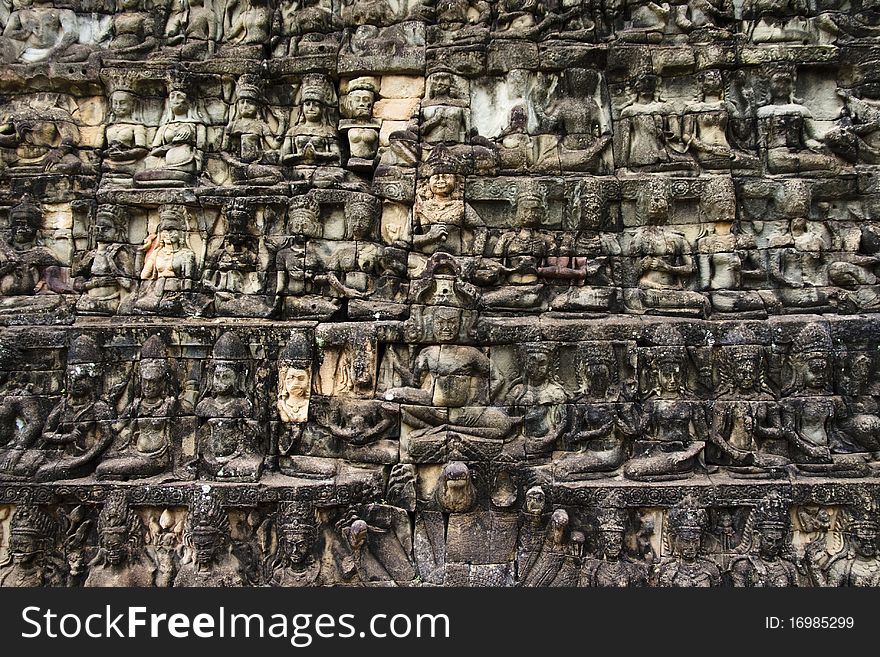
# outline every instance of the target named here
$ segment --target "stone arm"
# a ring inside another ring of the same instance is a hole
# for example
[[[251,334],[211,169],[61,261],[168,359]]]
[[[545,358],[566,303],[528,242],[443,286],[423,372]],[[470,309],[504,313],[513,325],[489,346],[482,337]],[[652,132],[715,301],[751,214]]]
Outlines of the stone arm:
[[[384,398],[389,401],[403,401],[427,406],[431,406],[433,395],[433,377],[430,372],[428,363],[429,357],[425,349],[418,355],[413,372],[413,383],[419,387],[407,386],[392,388],[385,392]]]
[[[802,288],[804,283],[788,277],[785,272],[786,268],[785,261],[787,257],[794,254],[794,250],[790,248],[785,248],[777,250],[770,255],[769,277],[771,282],[779,284],[781,287],[796,288]]]
[[[751,586],[751,579],[750,575],[752,568],[750,557],[744,556],[735,560],[731,565],[728,574],[733,587],[743,588]]]
[[[732,408],[728,405],[724,405],[723,411],[719,412],[717,404],[712,413],[712,431],[710,435],[711,442],[736,463],[742,463],[747,461],[751,455],[751,452],[737,448],[730,444],[727,438],[730,436],[732,427]]]
[[[119,142],[108,142],[105,135],[105,149],[104,154],[111,159],[118,159],[143,158],[148,152],[146,130],[145,126],[139,124],[134,127],[134,145],[126,145]]]
[[[711,254],[699,252],[697,258],[698,281],[699,289],[704,290],[711,288],[711,280],[713,272],[712,259]]]
[[[693,402],[691,405],[691,425],[693,432],[692,436],[694,440],[706,442],[710,441],[710,432],[706,414],[706,409],[703,402]]]
[[[813,444],[803,438],[799,432],[797,419],[799,415],[797,409],[783,407],[781,415],[782,417],[782,436],[788,441],[792,448],[812,458],[819,459],[823,462],[830,462],[830,451],[828,447]]]

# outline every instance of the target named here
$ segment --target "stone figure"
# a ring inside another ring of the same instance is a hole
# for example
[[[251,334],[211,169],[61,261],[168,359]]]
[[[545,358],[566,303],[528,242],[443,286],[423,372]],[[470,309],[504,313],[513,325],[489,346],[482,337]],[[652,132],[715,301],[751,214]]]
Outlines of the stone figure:
[[[421,115],[420,132],[424,141],[433,144],[459,144],[467,142],[470,136],[470,122],[467,101],[463,99],[452,74],[448,72],[443,71],[431,74],[427,82],[426,96],[421,106]]]
[[[612,143],[611,129],[605,122],[602,109],[593,97],[600,86],[600,78],[596,72],[588,69],[567,69],[564,73],[564,92],[558,97],[551,99],[541,116],[544,129],[561,136],[552,153],[536,156],[536,163],[540,168],[543,161],[549,164],[555,159],[563,171],[586,171],[595,172],[600,170],[603,151]]]
[[[145,187],[182,187],[194,185],[202,171],[204,151],[207,143],[207,123],[192,95],[192,87],[185,81],[175,81],[170,88],[166,106],[151,145],[150,155],[156,159],[153,165],[147,163],[147,167],[134,175],[133,179],[136,186]]]
[[[721,585],[721,575],[717,565],[711,560],[701,555],[702,535],[706,528],[708,520],[706,511],[700,507],[693,497],[686,496],[668,511],[669,532],[672,554],[660,563],[658,574],[658,585],[666,587],[712,587]]]
[[[599,554],[595,557],[584,559],[580,569],[578,585],[588,587],[644,587],[648,584],[647,572],[644,566],[630,559],[625,551],[625,534],[628,515],[626,509],[613,505],[620,501],[613,494],[604,502],[605,506],[598,510],[597,517],[599,533]]]
[[[701,91],[699,100],[690,103],[685,107],[682,119],[682,131],[681,140],[684,152],[692,152],[703,169],[712,171],[755,167],[759,164],[755,157],[732,147],[728,139],[729,121],[731,114],[737,113],[734,105],[724,97],[724,87],[721,72],[715,69],[708,69],[700,75]]]
[[[120,414],[120,419],[113,428],[118,431],[118,444],[108,451],[96,469],[96,476],[100,479],[134,479],[148,477],[168,471],[172,464],[172,450],[174,446],[175,427],[181,409],[177,396],[177,380],[167,353],[167,348],[160,336],[152,335],[141,348],[137,379],[133,384],[132,400]]]
[[[273,17],[273,10],[272,3],[267,0],[231,0],[226,3],[223,23],[223,40],[225,44],[236,46],[261,46],[269,41]]]
[[[577,579],[577,544],[571,542],[569,534],[570,517],[565,509],[557,509],[551,515],[543,542],[540,546],[539,552],[530,569],[520,574],[519,581],[520,586],[534,587],[545,586],[575,586]]]
[[[867,474],[864,457],[840,444],[838,437],[838,425],[846,416],[846,409],[842,399],[833,391],[833,346],[827,328],[821,324],[807,322],[794,338],[788,362],[788,383],[780,403],[782,434],[788,442],[790,459],[803,474],[817,474],[840,472],[855,476]]]
[[[767,476],[777,473],[789,462],[787,445],[782,433],[779,418],[779,409],[773,393],[766,380],[767,365],[764,350],[754,333],[745,326],[726,332],[720,341],[719,384],[715,391],[715,402],[712,415],[711,443],[707,448],[707,462],[726,464],[726,469],[733,477]]]
[[[339,46],[339,39],[336,33],[342,28],[341,16],[334,12],[332,3],[324,0],[282,0],[279,4],[275,19],[271,41],[275,48],[276,56],[291,55],[306,55],[333,52],[337,53]]]
[[[880,531],[877,520],[877,501],[861,495],[856,502],[847,508],[847,519],[845,527],[846,542],[845,549],[834,558],[825,566],[825,586],[838,587],[880,587],[880,558],[878,558],[878,539]]]
[[[768,101],[757,109],[759,148],[768,172],[774,174],[811,172],[815,175],[837,174],[845,170],[846,164],[833,154],[817,138],[817,133],[810,110],[794,97],[794,71],[782,68],[771,73],[768,86]]]
[[[265,565],[266,571],[266,579],[270,586],[297,587],[324,585],[326,578],[323,572],[323,565],[317,554],[318,529],[313,510],[307,506],[291,502],[280,504],[275,526],[277,547],[274,554],[268,557]]]
[[[15,473],[19,472],[19,462],[24,456],[27,462],[31,457],[31,450],[37,445],[42,432],[45,414],[43,406],[40,400],[21,379],[20,371],[25,361],[24,350],[9,336],[4,336],[0,341],[0,381],[3,393],[0,405],[0,441],[0,479],[14,478]]]
[[[340,132],[347,134],[350,157],[346,166],[350,168],[371,168],[378,151],[380,122],[373,118],[373,108],[378,90],[374,78],[362,77],[348,81],[347,93],[340,102],[343,119],[339,124]]]
[[[121,489],[110,493],[102,508],[98,518],[98,551],[88,565],[89,571],[84,583],[84,587],[106,587],[110,586],[149,587],[154,585],[157,566],[145,549],[145,539],[146,529],[138,516],[129,506],[126,494]]]
[[[86,252],[80,261],[71,268],[71,274],[79,279],[84,292],[77,302],[77,312],[84,314],[112,315],[116,314],[134,288],[134,254],[132,248],[127,242],[127,218],[123,207],[102,205],[97,210],[93,232],[94,248]]]
[[[56,295],[72,291],[67,280],[67,272],[55,253],[41,242],[40,236],[43,220],[43,210],[26,194],[19,203],[9,210],[10,229],[6,241],[0,241],[0,316],[30,312],[56,312],[63,315],[64,299]]]
[[[708,300],[700,293],[687,289],[694,282],[696,271],[692,245],[684,235],[667,225],[669,218],[669,202],[665,195],[660,193],[649,194],[651,187],[647,187],[641,201],[644,206],[645,223],[633,232],[629,246],[629,252],[638,276],[638,289],[632,303],[635,310],[641,307],[643,311],[653,313],[666,313],[704,316],[708,309]]]
[[[281,162],[290,165],[340,165],[340,151],[336,119],[331,115],[330,106],[336,104],[336,94],[329,81],[325,76],[318,74],[309,74],[303,77],[295,102],[298,107],[291,116],[291,126],[285,136],[281,152]]]
[[[170,58],[177,56],[185,60],[201,59],[214,53],[223,25],[218,19],[218,15],[222,15],[222,10],[215,9],[213,0],[177,0],[172,3],[164,29],[165,45],[162,53]]]
[[[135,310],[143,312],[157,312],[165,314],[177,314],[186,293],[190,291],[197,276],[197,266],[195,253],[187,246],[187,212],[182,206],[167,205],[160,208],[159,221],[154,232],[148,235],[141,246],[142,256],[141,281],[137,299],[134,304]]]
[[[484,292],[481,298],[481,304],[490,308],[536,309],[542,302],[542,287],[539,281],[539,267],[555,247],[554,239],[541,229],[547,217],[545,196],[538,187],[522,185],[517,191],[515,216],[508,229],[501,234],[491,249],[492,260],[484,259],[478,264],[476,283],[501,287]]]
[[[12,4],[12,11],[6,21],[0,41],[0,57],[5,64],[20,62],[30,64],[51,60],[62,60],[77,43],[77,19],[74,11],[68,8],[56,8],[49,3],[30,0],[18,0]],[[82,61],[83,56],[73,56],[71,61]]]
[[[660,80],[656,75],[643,74],[633,81],[634,101],[622,110],[615,133],[620,136],[614,159],[630,171],[643,172],[688,171],[694,169],[694,163],[690,155],[680,149],[680,127],[670,105],[660,99]]]
[[[413,212],[413,226],[412,245],[415,250],[428,255],[438,252],[449,253],[453,255],[483,255],[487,234],[484,222],[470,204],[464,200],[463,178],[460,174],[460,164],[451,154],[438,148],[433,151],[429,161],[429,177],[418,185],[416,201]]]
[[[113,408],[103,399],[104,357],[100,348],[92,338],[82,334],[72,342],[68,350],[65,394],[47,417],[40,441],[41,449],[31,451],[30,456],[22,456],[17,466],[21,472],[37,481],[48,481],[82,477],[92,472],[101,456],[113,440],[112,423],[114,416]]]
[[[12,172],[28,175],[39,173],[55,173],[63,175],[90,174],[95,170],[82,159],[81,143],[82,135],[73,114],[78,108],[71,98],[58,93],[41,92],[13,99],[0,114],[0,162]]]
[[[199,459],[198,468],[202,476],[216,480],[253,482],[259,478],[264,463],[258,447],[260,431],[255,417],[247,379],[250,366],[250,353],[244,343],[232,332],[225,332],[218,339],[212,351],[210,372],[204,384],[204,390],[195,408],[195,414],[199,421],[198,443]]]
[[[225,207],[223,218],[215,227],[214,234],[208,244],[202,276],[202,285],[213,292],[213,310],[216,315],[266,317],[273,311],[273,304],[269,296],[264,294],[266,290],[266,274],[270,257],[267,244],[254,225],[255,208],[240,199],[235,199]]]
[[[173,581],[174,587],[236,587],[245,585],[242,565],[232,552],[231,546],[229,517],[216,492],[206,488],[194,495],[188,509],[184,531],[185,552]]]
[[[411,385],[392,388],[383,393],[386,400],[410,404],[402,407],[400,421],[412,428],[405,440],[411,457],[421,462],[445,461],[447,456],[462,458],[482,458],[499,453],[515,423],[502,409],[479,405],[488,402],[489,359],[476,347],[451,344],[460,330],[462,313],[460,309],[452,307],[433,307],[430,318],[434,323],[434,336],[440,344],[423,347],[416,356],[410,378]]]
[[[230,167],[230,175],[234,184],[260,185],[273,185],[281,181],[281,170],[271,166],[277,163],[282,140],[278,137],[279,127],[277,119],[266,107],[259,78],[253,76],[243,75],[238,79],[234,103],[224,135],[222,147],[225,158]]]
[[[160,26],[158,25],[154,14],[144,9],[140,0],[116,0],[116,11],[113,16],[111,28],[112,36],[107,44],[107,53],[104,58],[110,60],[137,61],[150,53],[157,48],[159,42],[157,38]]]
[[[0,587],[52,587],[63,586],[66,572],[65,565],[56,551],[56,543],[58,527],[56,521],[43,509],[35,505],[22,504],[17,506],[10,522],[9,554],[5,563],[0,564]]]
[[[556,373],[556,358],[552,346],[541,343],[527,343],[520,348],[520,360],[522,375],[513,381],[507,396],[507,401],[523,412],[523,446],[526,456],[545,456],[550,453],[567,425],[567,396],[564,388],[558,381]]]
[[[652,347],[645,358],[650,384],[642,406],[643,426],[642,439],[635,442],[632,459],[625,466],[624,473],[627,478],[638,480],[671,480],[691,477],[696,468],[703,467],[704,458],[703,451],[709,435],[704,406],[687,388],[688,359],[680,332],[672,325],[658,327],[655,337],[664,346]]]
[[[754,529],[758,543],[757,548],[753,553],[734,559],[730,566],[730,580],[734,587],[785,587],[798,586],[800,578],[796,564],[787,556],[790,529],[789,506],[778,493],[773,492],[759,502],[754,511]]]
[[[581,382],[581,392],[574,400],[577,404],[574,409],[569,411],[569,422],[566,426],[563,441],[569,451],[556,454],[554,460],[554,476],[561,481],[572,481],[603,477],[620,467],[629,456],[632,440],[639,435],[640,421],[635,405],[621,393],[619,366],[612,350],[589,344],[584,350],[578,376]]]
[[[131,186],[133,175],[142,167],[142,162],[149,152],[146,128],[141,118],[141,99],[131,91],[121,88],[112,92],[109,99],[111,112],[104,133],[104,146],[102,164],[103,179],[114,186],[126,187]]]

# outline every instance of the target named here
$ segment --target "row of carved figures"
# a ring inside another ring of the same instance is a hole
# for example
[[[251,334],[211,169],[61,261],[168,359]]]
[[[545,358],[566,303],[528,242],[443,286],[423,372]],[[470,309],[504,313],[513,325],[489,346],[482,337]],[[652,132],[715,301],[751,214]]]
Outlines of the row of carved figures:
[[[385,84],[381,75],[362,76],[335,83],[327,74],[311,73],[272,87],[272,103],[267,96],[266,80],[253,74],[240,75],[228,99],[209,96],[220,78],[168,71],[172,78],[161,113],[156,109],[155,86],[164,80],[138,79],[133,72],[115,68],[106,72],[108,99],[89,99],[89,114],[106,105],[102,139],[86,144],[79,128],[84,111],[73,97],[47,93],[13,97],[0,115],[0,159],[9,173],[102,174],[102,184],[110,187],[169,188],[203,185],[272,186],[315,176],[314,167],[325,168],[321,184],[370,185],[403,175],[441,145],[459,157],[458,173],[533,172],[626,172],[694,175],[702,171],[785,174],[827,177],[856,171],[853,166],[879,163],[880,108],[869,83],[831,93],[825,88],[806,105],[796,96],[797,67],[776,63],[763,72],[744,68],[727,74],[712,68],[677,81],[646,73],[634,74],[624,90],[614,87],[614,110],[604,76],[598,70],[573,68],[551,76],[518,70],[505,80],[469,80],[448,71],[436,71],[427,77],[397,76]],[[666,86],[679,96],[674,103],[663,98]],[[485,103],[499,108],[487,119]],[[693,89],[682,96],[682,83]],[[393,94],[380,104],[381,93]],[[481,125],[492,137],[480,135]]]
[[[709,509],[688,495],[664,512],[622,507],[614,492],[599,507],[588,508],[551,507],[541,486],[529,488],[520,513],[480,512],[468,501],[470,481],[460,478],[462,464],[451,464],[444,472],[433,497],[434,510],[417,513],[413,525],[405,510],[384,504],[354,504],[345,509],[317,510],[307,502],[281,502],[274,508],[228,510],[215,492],[195,492],[187,508],[130,507],[124,491],[109,491],[101,509],[88,505],[50,508],[26,504],[0,508],[7,521],[6,558],[0,566],[0,586],[21,587],[50,586],[417,586],[421,585],[618,587],[635,586],[692,587],[732,586],[743,587],[880,587],[877,502],[868,495],[845,507],[792,507],[778,492],[771,492],[753,506]]]
[[[697,317],[709,315],[755,317],[796,312],[873,312],[879,307],[877,230],[873,223],[838,222],[803,214],[762,223],[759,235],[753,222],[734,220],[732,209],[712,224],[669,226],[671,204],[666,197],[643,194],[643,225],[617,233],[600,231],[601,215],[591,216],[580,231],[547,229],[554,217],[539,184],[520,185],[513,208],[506,202],[496,205],[508,210],[505,228],[490,228],[463,196],[460,177],[438,170],[426,182],[410,213],[386,212],[376,197],[362,194],[347,196],[338,239],[326,239],[320,204],[310,195],[293,197],[272,234],[264,214],[262,229],[255,226],[255,206],[231,202],[209,233],[182,206],[163,205],[140,245],[130,243],[129,225],[136,223],[123,206],[100,205],[91,224],[89,245],[72,252],[70,237],[43,238],[43,210],[28,198],[9,210],[10,229],[5,243],[0,243],[0,316],[7,322],[59,323],[73,315],[133,315],[279,317],[287,319],[343,319],[403,319],[425,291],[446,281],[464,306],[490,313],[532,312],[662,314]],[[713,200],[735,202],[731,184]],[[700,228],[700,236],[691,241],[682,228]]]
[[[621,359],[610,346],[593,343],[558,351],[548,342],[486,349],[456,343],[462,318],[457,308],[440,308],[422,319],[429,339],[420,345],[381,345],[371,337],[350,327],[333,338],[323,333],[320,359],[309,335],[298,332],[272,361],[252,359],[250,348],[233,332],[222,333],[207,360],[175,362],[158,334],[145,341],[137,363],[114,365],[90,335],[79,335],[68,348],[65,380],[38,381],[38,390],[65,390],[46,417],[47,398],[33,393],[35,378],[14,372],[26,360],[10,340],[3,347],[8,389],[1,405],[3,442],[0,446],[0,478],[41,482],[95,476],[101,479],[134,479],[158,476],[165,480],[257,481],[266,470],[314,478],[343,477],[353,462],[377,469],[397,463],[441,464],[451,458],[517,464],[561,482],[617,476],[643,481],[686,479],[697,473],[724,472],[734,477],[871,476],[880,455],[880,407],[874,386],[874,359],[870,352],[836,350],[824,325],[807,323],[795,334],[788,355],[774,360],[745,327],[725,333],[714,359],[705,349],[687,349],[681,332],[674,325],[658,324],[654,346],[635,348]]]
[[[450,2],[419,1],[394,3],[383,0],[283,0],[277,4],[271,0],[192,0],[158,8],[136,0],[119,0],[102,14],[58,7],[45,0],[15,0],[0,13],[0,53],[5,63],[82,62],[96,58],[105,60],[174,59],[201,59],[212,56],[253,58],[335,54],[341,49],[345,54],[378,56],[397,53],[404,49],[446,46],[487,46],[491,40],[524,39],[592,42],[613,39],[632,44],[689,43],[696,45],[740,41],[754,44],[827,45],[840,40],[880,37],[877,12],[855,1],[847,12],[840,2],[797,3],[762,0],[747,2],[739,13],[732,2],[721,0],[691,0],[669,3],[638,0],[612,3],[503,0],[454,0]]]

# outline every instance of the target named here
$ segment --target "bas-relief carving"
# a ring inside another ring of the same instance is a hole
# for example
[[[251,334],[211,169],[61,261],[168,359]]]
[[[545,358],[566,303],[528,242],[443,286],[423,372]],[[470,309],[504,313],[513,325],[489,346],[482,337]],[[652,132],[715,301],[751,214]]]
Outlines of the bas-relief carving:
[[[14,586],[202,585],[837,586],[877,585],[877,405],[875,313],[879,306],[876,177],[880,97],[865,67],[840,68],[876,47],[877,22],[854,7],[804,13],[774,2],[625,2],[604,6],[453,0],[449,2],[190,0],[158,8],[127,0],[100,9],[14,0],[0,34],[0,58],[9,68],[0,93],[0,389],[0,584]]]

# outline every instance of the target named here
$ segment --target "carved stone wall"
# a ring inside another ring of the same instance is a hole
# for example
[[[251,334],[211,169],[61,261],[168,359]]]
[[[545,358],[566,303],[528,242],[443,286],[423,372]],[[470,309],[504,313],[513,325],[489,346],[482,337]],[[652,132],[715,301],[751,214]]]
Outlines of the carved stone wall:
[[[880,586],[880,388],[880,222],[880,8],[868,0],[621,2],[582,0],[15,0],[0,12],[0,586],[443,586]]]

